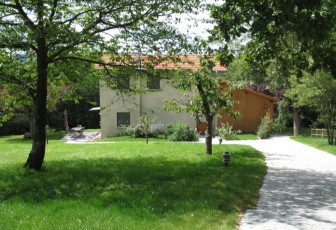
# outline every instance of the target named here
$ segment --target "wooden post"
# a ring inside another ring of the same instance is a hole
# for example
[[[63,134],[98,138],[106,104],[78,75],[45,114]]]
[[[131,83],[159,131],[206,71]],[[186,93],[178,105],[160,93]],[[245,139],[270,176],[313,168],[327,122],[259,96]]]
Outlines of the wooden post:
[[[66,108],[64,111],[64,127],[67,132],[68,132],[69,128],[67,114]]]

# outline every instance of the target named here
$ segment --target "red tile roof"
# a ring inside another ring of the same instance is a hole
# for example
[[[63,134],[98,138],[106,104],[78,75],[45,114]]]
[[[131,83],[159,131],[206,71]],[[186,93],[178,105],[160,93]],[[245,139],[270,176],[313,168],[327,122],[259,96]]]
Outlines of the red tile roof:
[[[139,65],[140,60],[141,65],[145,67],[147,66],[151,66],[155,69],[190,69],[197,70],[200,66],[200,57],[203,55],[179,55],[175,56],[155,55],[152,56],[148,55],[143,55],[139,57],[137,54],[133,54],[127,57],[119,56],[111,60],[110,56],[106,55],[101,58],[107,63],[113,62],[117,65]],[[227,70],[225,66],[220,65],[219,61],[215,61],[215,65],[212,70],[216,71],[223,72]],[[97,65],[96,68],[100,68]]]

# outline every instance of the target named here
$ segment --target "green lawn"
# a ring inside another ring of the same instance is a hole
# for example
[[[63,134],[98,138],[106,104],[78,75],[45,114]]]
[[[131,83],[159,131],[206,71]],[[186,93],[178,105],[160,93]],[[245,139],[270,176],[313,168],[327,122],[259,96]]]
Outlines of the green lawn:
[[[101,140],[98,141],[101,142],[141,142],[145,143],[147,139],[143,138],[132,138],[128,136],[119,136],[117,137],[113,137],[105,138]],[[237,134],[235,140],[257,140],[258,138],[257,134],[243,133],[241,134]],[[166,142],[169,140],[162,138],[149,138],[149,142]]]
[[[257,135],[258,134],[248,133],[240,133],[242,134],[237,134],[237,140],[255,140],[259,139]]]
[[[322,139],[312,138],[309,136],[297,136],[293,137],[290,137],[294,140],[311,146],[316,148],[333,154],[336,155],[336,146],[334,145],[329,145],[327,139]]]
[[[39,172],[23,169],[22,166],[31,147],[31,142],[15,137],[0,137],[0,214],[0,229],[235,229],[241,212],[256,205],[259,190],[266,171],[263,155],[248,146],[226,145],[214,145],[214,154],[210,156],[203,154],[204,144],[161,142],[150,141],[149,145],[139,142],[126,142],[91,144],[66,144],[56,139],[57,133],[50,137],[45,159],[45,171]],[[233,155],[230,167],[223,167],[221,161],[222,151],[229,151]]]

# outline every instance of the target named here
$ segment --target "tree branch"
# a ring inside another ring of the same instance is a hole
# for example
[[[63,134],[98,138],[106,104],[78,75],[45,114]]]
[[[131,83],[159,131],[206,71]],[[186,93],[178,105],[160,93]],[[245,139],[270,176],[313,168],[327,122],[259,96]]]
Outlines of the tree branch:
[[[49,17],[49,21],[52,22],[55,14],[56,13],[56,9],[58,5],[58,0],[54,0],[52,6],[53,4],[52,8],[51,13]]]
[[[16,5],[15,5],[14,9],[15,8],[23,18],[25,20],[25,24],[32,28],[33,29],[37,28],[36,27],[36,25],[31,20],[23,9],[22,6],[18,0],[15,0]]]
[[[17,9],[16,6],[17,5],[3,3],[0,2],[0,6],[8,7],[12,8]]]

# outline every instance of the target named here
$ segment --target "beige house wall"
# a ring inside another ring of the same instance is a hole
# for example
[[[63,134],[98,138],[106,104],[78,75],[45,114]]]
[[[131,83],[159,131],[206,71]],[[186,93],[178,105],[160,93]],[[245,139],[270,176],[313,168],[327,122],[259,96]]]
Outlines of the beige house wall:
[[[195,118],[183,112],[177,113],[163,110],[164,102],[165,99],[175,99],[179,100],[184,98],[183,94],[168,84],[166,80],[160,80],[160,90],[154,90],[143,95],[121,96],[116,91],[109,89],[102,81],[100,88],[101,123],[101,131],[102,137],[115,136],[125,132],[125,127],[117,127],[117,112],[130,112],[130,124],[137,124],[137,120],[141,115],[146,114],[151,118],[155,119],[154,123],[167,124],[178,122],[187,123],[191,128],[196,129],[196,122]],[[131,84],[140,84],[140,82],[133,81]]]

